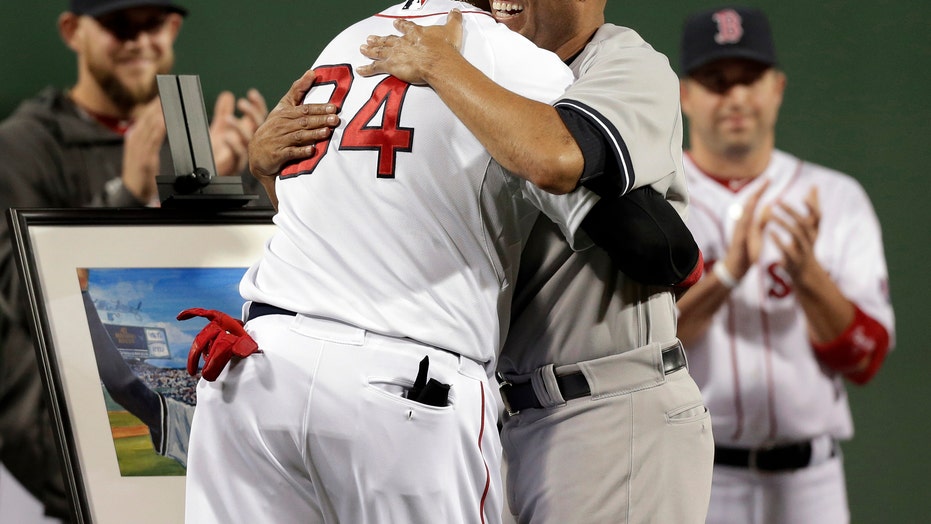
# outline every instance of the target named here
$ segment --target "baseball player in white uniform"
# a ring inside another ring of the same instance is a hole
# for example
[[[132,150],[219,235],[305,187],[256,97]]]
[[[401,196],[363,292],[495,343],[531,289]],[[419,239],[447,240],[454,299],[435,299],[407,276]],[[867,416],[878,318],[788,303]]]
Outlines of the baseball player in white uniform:
[[[874,376],[894,342],[894,327],[880,227],[867,195],[853,178],[775,149],[774,128],[785,85],[785,75],[775,67],[776,57],[768,21],[762,11],[745,8],[722,8],[694,14],[687,19],[682,37],[682,106],[690,125],[690,150],[685,162],[691,201],[688,223],[711,270],[680,299],[679,334],[688,351],[690,366],[712,415],[716,448],[712,495],[708,523],[774,524],[841,523],[850,521],[839,441],[851,438],[853,430],[844,381],[864,384]]]
[[[216,382],[200,381],[189,454],[185,518],[191,522],[432,522],[455,523],[499,522],[501,514],[500,445],[496,429],[497,405],[487,378],[506,331],[508,306],[521,246],[540,207],[571,236],[597,197],[584,191],[557,198],[491,164],[489,154],[429,88],[413,86],[390,76],[359,77],[353,71],[364,59],[357,49],[367,34],[391,32],[396,17],[416,18],[422,24],[444,23],[451,8],[463,10],[463,54],[492,79],[530,98],[549,102],[565,90],[573,77],[558,58],[494,22],[488,13],[457,1],[405,1],[349,28],[329,43],[315,63],[316,83],[304,102],[339,104],[342,122],[327,142],[317,143],[313,157],[283,169],[274,189],[278,199],[277,232],[241,283],[247,330],[262,352],[226,368]],[[431,394],[414,398],[414,388]]]

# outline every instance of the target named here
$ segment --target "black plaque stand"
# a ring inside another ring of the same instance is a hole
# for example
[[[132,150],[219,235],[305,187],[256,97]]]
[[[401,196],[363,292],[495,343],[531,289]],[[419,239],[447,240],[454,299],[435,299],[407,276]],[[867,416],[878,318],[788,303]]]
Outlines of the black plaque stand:
[[[195,75],[158,75],[157,80],[175,175],[163,175],[156,178],[161,206],[167,208],[191,208],[219,210],[242,207],[259,196],[245,193],[240,176],[217,176],[210,140],[208,122],[199,77]]]

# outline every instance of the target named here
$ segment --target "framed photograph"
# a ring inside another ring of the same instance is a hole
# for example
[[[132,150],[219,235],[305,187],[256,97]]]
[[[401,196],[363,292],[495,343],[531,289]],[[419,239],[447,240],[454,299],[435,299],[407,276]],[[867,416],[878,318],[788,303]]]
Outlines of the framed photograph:
[[[274,230],[271,210],[243,210],[212,212],[159,209],[127,210],[10,210],[7,215],[22,280],[28,299],[37,354],[65,467],[66,482],[77,522],[110,523],[183,523],[187,436],[196,399],[196,377],[189,377],[185,368],[190,343],[207,321],[198,317],[181,323],[175,316],[184,309],[195,307],[221,310],[239,319],[243,302],[237,288],[246,269],[258,259]]]

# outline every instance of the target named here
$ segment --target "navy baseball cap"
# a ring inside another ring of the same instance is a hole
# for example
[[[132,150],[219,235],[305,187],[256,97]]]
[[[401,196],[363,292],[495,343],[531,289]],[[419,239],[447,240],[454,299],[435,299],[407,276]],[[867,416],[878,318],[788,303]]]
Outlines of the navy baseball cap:
[[[179,13],[183,16],[187,14],[187,10],[170,0],[69,0],[70,11],[76,14],[97,17],[119,10],[137,7],[155,7],[162,8],[168,11]]]
[[[759,9],[744,7],[720,7],[688,15],[684,25],[680,45],[680,74],[684,76],[690,74],[700,67],[717,60],[728,58],[741,58],[755,61],[771,66],[777,64],[776,53],[769,21],[765,14]]]

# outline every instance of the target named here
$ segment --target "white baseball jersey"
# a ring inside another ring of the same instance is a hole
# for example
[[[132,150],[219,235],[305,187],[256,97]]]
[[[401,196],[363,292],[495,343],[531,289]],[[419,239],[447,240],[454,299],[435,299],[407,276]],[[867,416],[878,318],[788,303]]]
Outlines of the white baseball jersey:
[[[845,440],[853,434],[852,422],[842,376],[821,365],[813,353],[804,315],[794,296],[792,280],[781,267],[781,252],[772,241],[765,242],[760,261],[752,267],[715,317],[706,335],[687,348],[691,369],[712,415],[716,443],[737,447],[754,448],[773,443],[803,441],[826,435]],[[691,200],[688,224],[708,264],[723,259],[743,205],[765,180],[770,182],[757,210],[781,200],[805,215],[804,200],[812,188],[816,186],[822,215],[814,254],[846,297],[885,327],[894,341],[894,318],[888,295],[887,272],[879,224],[868,197],[853,178],[777,150],[763,174],[735,191],[699,170],[688,158],[685,162]]]
[[[356,50],[370,34],[397,34],[391,23],[400,16],[424,25],[445,24],[450,8],[463,11],[463,55],[499,85],[524,96],[550,103],[573,81],[570,70],[553,54],[539,49],[471,5],[445,0],[401,4],[350,27],[331,42],[314,64],[319,79],[304,101],[338,103],[342,122],[329,141],[319,143],[313,158],[285,170],[275,186],[279,197],[278,230],[267,246],[263,258],[246,273],[241,285],[242,297],[312,316],[337,320],[388,336],[405,337],[486,363],[493,361],[506,331],[510,293],[521,248],[540,207],[570,235],[598,197],[584,191],[557,198],[507,174],[493,162],[478,141],[428,87],[411,86],[391,76],[360,77],[354,68],[369,61]]]

